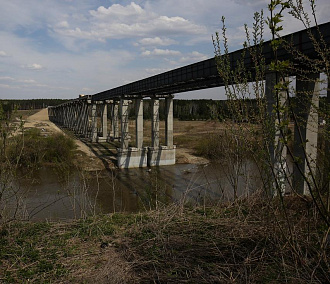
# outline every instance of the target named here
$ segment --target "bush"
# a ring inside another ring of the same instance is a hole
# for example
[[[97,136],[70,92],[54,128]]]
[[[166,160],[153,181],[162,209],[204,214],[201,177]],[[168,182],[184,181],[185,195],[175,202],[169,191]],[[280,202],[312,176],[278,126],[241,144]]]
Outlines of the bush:
[[[7,156],[10,162],[18,164],[19,167],[38,167],[45,163],[49,163],[53,165],[71,165],[75,154],[76,145],[72,139],[62,134],[54,134],[47,136],[42,136],[39,129],[29,129],[24,133],[26,134],[13,137],[8,146],[7,151]]]
[[[240,136],[235,133],[225,131],[222,133],[209,133],[208,135],[204,135],[199,141],[195,148],[195,152],[197,155],[205,157],[212,160],[216,160],[222,158],[236,156],[240,156],[242,159],[251,155],[251,148],[253,151],[257,150],[257,143],[258,137],[255,135],[253,135],[246,130],[244,136]]]

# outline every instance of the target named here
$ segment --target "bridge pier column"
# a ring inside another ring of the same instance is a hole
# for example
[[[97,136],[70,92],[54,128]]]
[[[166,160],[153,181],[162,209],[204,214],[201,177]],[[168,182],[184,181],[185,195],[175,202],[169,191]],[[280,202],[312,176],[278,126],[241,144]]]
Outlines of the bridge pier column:
[[[72,103],[71,106],[71,111],[70,126],[70,130],[74,130],[74,129],[76,122],[77,111],[76,108],[76,103]]]
[[[66,127],[67,121],[67,114],[66,105],[62,107],[62,126],[65,127]]]
[[[73,125],[73,129],[74,133],[77,133],[78,131],[78,125],[81,113],[81,105],[77,102],[76,101],[74,105],[75,109],[75,120]]]
[[[141,98],[135,100],[136,114],[136,148],[141,149],[143,146],[143,99]]]
[[[152,146],[148,148],[148,160],[147,162],[148,166],[152,166],[171,165],[175,164],[175,147],[173,144],[173,97],[168,95],[165,99],[165,140],[166,146],[160,146],[159,125],[159,99],[153,98],[152,101]]]
[[[165,99],[165,112],[166,110],[165,117],[165,142],[166,146],[170,148],[173,147],[173,98],[174,97],[170,96],[166,98]]]
[[[117,156],[118,167],[121,168],[131,168],[140,166],[136,164],[138,158],[139,161],[140,159],[139,149],[133,147],[129,147],[129,138],[130,140],[129,131],[129,122],[128,117],[129,119],[128,106],[130,101],[124,98],[121,98],[120,102],[121,124],[121,135],[120,140],[121,144],[121,148],[118,148],[117,151],[118,151]]]
[[[129,101],[125,99],[121,99],[120,103],[121,117],[121,136],[120,140],[121,144],[121,149],[125,150],[128,149],[129,143],[129,132],[128,125],[129,127],[128,114],[128,107]]]
[[[91,105],[91,101],[89,100],[88,99],[84,105],[84,113],[82,117],[81,129],[82,135],[83,137],[88,138],[89,138],[89,118]]]
[[[101,106],[102,110],[101,111],[101,124],[102,136],[98,137],[98,142],[106,142],[107,140],[108,131],[107,130],[107,117],[108,105],[106,101],[105,100]]]
[[[94,101],[92,104],[91,115],[91,120],[92,118],[90,141],[94,143],[95,142],[97,141],[97,110],[97,106]]]
[[[117,141],[119,136],[119,110],[118,101],[113,101],[113,103],[111,107],[111,118],[112,116],[111,125],[110,140],[113,141]]]
[[[67,106],[68,117],[67,124],[67,128],[70,129],[71,129],[72,124],[73,120],[73,110],[72,103],[69,103]]]
[[[77,134],[81,134],[82,120],[83,122],[84,110],[85,110],[84,107],[85,104],[81,102],[78,104],[77,105],[77,109],[78,107],[77,112],[78,112],[77,115],[77,122],[75,128],[75,133]]]
[[[72,103],[71,106],[71,110],[70,123],[69,128],[72,130],[74,130],[76,122],[77,116],[77,114],[76,103]]]
[[[318,128],[318,109],[319,105],[320,81],[319,83],[320,75],[318,74],[309,74],[307,79],[296,78],[296,98],[297,102],[296,111],[296,119],[294,129],[294,140],[293,153],[294,157],[293,180],[293,186],[298,194],[309,195],[314,183],[312,179],[315,179],[316,169],[317,148]]]
[[[129,138],[128,131],[128,100],[121,100],[121,112],[122,120],[121,129],[122,133],[121,138],[121,147],[118,151],[117,159],[119,168],[124,168],[147,167],[147,147],[143,147],[143,98],[135,99],[136,123],[136,147],[128,147]]]
[[[60,109],[59,122],[61,126],[64,126],[64,115],[65,117],[64,112],[64,106],[61,106]]]
[[[152,140],[152,148],[158,148],[160,144],[159,143],[159,99],[153,98],[152,99],[152,132],[151,136]]]
[[[152,166],[159,165],[161,151],[159,141],[159,99],[155,98],[152,98],[152,112],[151,133],[151,140],[152,144],[151,147],[148,147],[148,152],[147,157],[148,161],[147,162],[148,166]]]
[[[287,153],[287,149],[283,141],[287,132],[287,127],[283,128],[281,125],[286,124],[282,122],[287,119],[287,112],[285,107],[287,100],[287,95],[285,91],[278,91],[275,89],[275,85],[282,80],[276,72],[266,72],[266,84],[265,93],[267,104],[267,108],[269,128],[269,132],[271,136],[268,141],[268,149],[273,170],[269,175],[273,177],[272,182],[270,182],[271,194],[275,196],[280,192],[281,194],[285,194],[286,187]]]
[[[63,127],[67,127],[68,121],[68,112],[67,105],[65,105],[65,107],[64,105],[62,109],[63,111]]]

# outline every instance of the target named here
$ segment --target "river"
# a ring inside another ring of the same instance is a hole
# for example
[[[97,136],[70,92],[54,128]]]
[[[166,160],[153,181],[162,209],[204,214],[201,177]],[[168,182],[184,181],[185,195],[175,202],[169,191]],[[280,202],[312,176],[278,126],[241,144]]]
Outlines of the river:
[[[120,212],[137,212],[152,209],[175,202],[179,204],[202,205],[214,204],[220,201],[232,199],[234,195],[240,196],[249,194],[260,188],[261,184],[256,165],[248,159],[236,166],[218,163],[204,165],[179,164],[171,166],[154,167],[150,169],[143,168],[122,170],[86,172],[74,171],[66,176],[60,175],[52,168],[44,167],[28,177],[21,176],[13,183],[16,193],[7,204],[7,213],[13,214],[14,210],[19,209],[17,212],[26,219],[33,220],[67,220],[84,217],[90,214]]]

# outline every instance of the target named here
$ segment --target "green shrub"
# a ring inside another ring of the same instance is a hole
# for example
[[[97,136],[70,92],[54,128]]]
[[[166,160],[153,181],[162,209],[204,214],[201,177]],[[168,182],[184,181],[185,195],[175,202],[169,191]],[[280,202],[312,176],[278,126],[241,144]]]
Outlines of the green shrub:
[[[70,138],[62,134],[54,134],[47,136],[42,136],[39,129],[29,129],[24,134],[12,138],[12,139],[8,145],[7,152],[7,156],[10,162],[16,163],[21,167],[26,167],[30,168],[39,167],[45,163],[49,163],[53,165],[72,165],[76,147],[74,141]]]

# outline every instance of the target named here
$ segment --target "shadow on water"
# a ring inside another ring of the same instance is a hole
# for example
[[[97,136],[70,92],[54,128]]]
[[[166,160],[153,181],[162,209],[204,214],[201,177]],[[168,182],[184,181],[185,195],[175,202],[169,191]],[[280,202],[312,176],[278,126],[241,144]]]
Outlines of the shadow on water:
[[[160,205],[173,203],[204,204],[210,204],[233,198],[233,173],[227,170],[230,168],[220,164],[211,164],[198,166],[187,164],[178,164],[171,166],[154,167],[149,169],[143,168],[124,170],[106,170],[94,172],[83,172],[75,171],[63,178],[50,168],[42,168],[29,178],[19,178],[15,185],[22,194],[22,202],[25,216],[32,220],[40,220],[49,219],[53,220],[78,218],[97,213],[126,212],[135,212],[152,209]],[[243,168],[244,172],[239,173],[237,180],[237,194],[241,196],[252,192],[260,186],[260,179],[256,174],[256,167],[251,161],[247,160]],[[12,201],[10,206],[14,207],[16,203]]]

